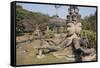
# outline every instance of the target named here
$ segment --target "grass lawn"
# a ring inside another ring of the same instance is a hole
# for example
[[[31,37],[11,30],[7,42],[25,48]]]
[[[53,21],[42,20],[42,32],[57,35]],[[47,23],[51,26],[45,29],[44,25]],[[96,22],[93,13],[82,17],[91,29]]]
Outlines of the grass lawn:
[[[36,47],[40,46],[40,40],[33,40],[30,44],[29,42],[21,45],[16,45],[16,64],[19,65],[25,65],[38,64],[43,64],[56,63],[62,63],[66,62],[64,63],[71,62],[75,62],[70,60],[63,58],[65,57],[59,58],[58,58],[55,56],[54,56],[53,52],[51,52],[44,55],[46,56],[41,59],[38,59],[36,55],[37,51],[35,48]],[[65,48],[65,49],[61,51],[57,51],[56,53],[62,55],[71,55],[72,53],[72,49],[68,48]],[[59,42],[60,41],[58,37],[58,39],[56,38],[52,39],[56,42]],[[19,38],[18,42],[20,40]],[[22,37],[21,39],[23,39]],[[46,51],[48,51],[47,49]],[[94,58],[93,60],[95,60]]]
[[[36,54],[37,51],[34,47],[38,45],[39,43],[35,41],[35,42],[30,43],[32,44],[26,45],[20,45],[16,47],[16,61],[17,65],[21,65],[34,64],[41,64],[54,63],[59,63],[63,62],[61,63],[65,62],[69,62],[71,61],[64,59],[66,58],[57,58],[54,56],[53,56],[52,52],[50,53],[45,54],[45,57],[41,59],[37,59]],[[66,52],[65,51],[65,53],[66,53]]]

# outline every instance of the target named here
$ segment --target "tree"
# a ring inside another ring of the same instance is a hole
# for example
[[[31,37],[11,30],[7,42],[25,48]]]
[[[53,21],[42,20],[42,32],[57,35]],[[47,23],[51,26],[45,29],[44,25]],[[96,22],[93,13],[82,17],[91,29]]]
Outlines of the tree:
[[[39,25],[39,27],[43,32],[45,30],[50,18],[48,15],[38,12],[33,12],[25,9],[24,10],[22,6],[18,5],[16,5],[16,29],[17,33],[22,33],[28,31],[34,31],[35,27],[35,25]]]
[[[96,11],[93,15],[91,14],[90,16],[86,16],[85,18],[81,20],[82,24],[82,28],[86,30],[89,30],[96,31],[96,26],[97,28],[96,23],[97,25],[96,20]]]

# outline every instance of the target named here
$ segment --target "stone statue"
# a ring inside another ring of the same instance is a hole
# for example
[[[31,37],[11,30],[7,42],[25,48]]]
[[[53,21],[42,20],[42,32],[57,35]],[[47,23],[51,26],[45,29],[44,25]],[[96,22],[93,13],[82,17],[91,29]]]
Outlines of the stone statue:
[[[72,49],[75,56],[74,55],[75,61],[75,62],[79,62],[83,61],[83,57],[84,58],[82,54],[87,54],[85,53],[89,54],[93,53],[94,50],[92,49],[85,49],[81,47],[81,39],[79,36],[80,32],[82,29],[81,25],[82,27],[82,25],[80,21],[81,17],[80,19],[81,15],[79,15],[79,10],[77,6],[70,6],[68,10],[69,14],[68,16],[67,14],[67,21],[66,25],[67,29],[66,28],[67,32],[67,35],[62,41],[57,44],[52,41],[53,40],[46,40],[49,44],[49,42],[53,42],[55,44],[53,45],[57,45],[54,47],[50,47],[50,46],[46,48],[49,48],[50,50],[50,48],[55,50],[58,51],[62,50],[67,47],[71,45],[72,44],[73,49]],[[82,43],[86,48],[88,45],[88,40],[86,40],[86,38],[83,40],[82,41],[84,43]],[[41,54],[40,55],[43,53],[40,51]]]
[[[88,38],[85,32],[84,31],[83,36],[81,41],[81,45],[86,48],[88,48],[89,42]]]
[[[61,50],[68,46],[70,46],[72,43],[73,50],[75,57],[74,55],[75,61],[75,62],[79,62],[84,61],[82,59],[84,58],[82,54],[84,53],[85,55],[86,53],[89,54],[93,53],[94,50],[90,48],[89,50],[88,48],[86,49],[82,48],[81,45],[82,43],[86,48],[89,44],[88,45],[89,42],[88,40],[85,35],[84,38],[81,42],[81,37],[80,39],[79,35],[82,29],[81,25],[82,27],[82,25],[80,21],[81,18],[79,17],[81,17],[78,12],[79,12],[79,8],[78,10],[77,6],[70,6],[69,11],[69,15],[67,15],[67,23],[66,28],[67,26],[67,35],[64,40],[61,40],[63,41],[59,43],[58,46],[59,49],[57,50]]]
[[[87,48],[89,44],[88,38],[87,37],[85,33],[83,34],[85,34],[82,40],[81,39],[79,36],[80,32],[82,29],[82,27],[80,26],[82,26],[80,21],[81,17],[80,19],[81,16],[79,14],[79,10],[77,6],[70,6],[69,11],[69,15],[67,15],[68,19],[66,20],[68,20],[67,25],[67,37],[68,35],[67,39],[68,37],[72,38],[68,40],[70,40],[70,44],[74,45],[73,46],[73,51],[75,56],[74,59],[75,57],[75,62],[79,62],[83,60],[82,59],[83,57],[84,59],[83,54],[89,54],[93,53],[94,50],[90,48],[91,49]],[[85,49],[80,46],[82,44],[85,48]]]

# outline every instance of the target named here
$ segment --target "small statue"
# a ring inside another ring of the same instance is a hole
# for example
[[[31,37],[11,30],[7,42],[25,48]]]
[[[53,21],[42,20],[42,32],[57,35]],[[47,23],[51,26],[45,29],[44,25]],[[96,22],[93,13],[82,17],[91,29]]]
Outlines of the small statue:
[[[89,41],[85,32],[83,32],[83,37],[81,41],[81,45],[86,48],[88,48],[89,42]]]

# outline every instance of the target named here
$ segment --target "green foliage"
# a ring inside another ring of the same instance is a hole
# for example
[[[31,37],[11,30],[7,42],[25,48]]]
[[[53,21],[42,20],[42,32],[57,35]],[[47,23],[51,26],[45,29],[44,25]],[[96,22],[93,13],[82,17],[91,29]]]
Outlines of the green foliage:
[[[87,16],[83,19],[81,21],[82,25],[82,29],[83,29],[80,34],[81,35],[81,39],[82,38],[84,31],[86,33],[89,40],[89,45],[90,47],[94,47],[95,49],[96,45],[96,40],[97,42],[96,37],[96,29],[97,25],[96,20],[96,11],[95,13],[89,16]]]
[[[95,14],[88,16],[87,16],[83,19],[81,20],[82,26],[83,29],[88,30],[96,31],[96,12]]]
[[[97,42],[96,37],[96,32],[89,30],[82,30],[80,34],[81,39],[84,35],[84,31],[86,33],[89,40],[89,45],[90,47],[94,47],[95,49],[96,45],[96,40]]]
[[[22,8],[23,7],[19,5],[15,6],[18,8]]]
[[[25,9],[23,9],[23,7],[19,5],[16,5],[16,29],[17,33],[21,33],[25,32],[25,28],[26,29],[29,31],[34,31],[35,30],[35,26],[38,25],[39,25],[39,26],[41,30],[45,30],[46,29],[46,25],[47,25],[50,18],[48,15],[37,12],[32,12]]]

